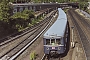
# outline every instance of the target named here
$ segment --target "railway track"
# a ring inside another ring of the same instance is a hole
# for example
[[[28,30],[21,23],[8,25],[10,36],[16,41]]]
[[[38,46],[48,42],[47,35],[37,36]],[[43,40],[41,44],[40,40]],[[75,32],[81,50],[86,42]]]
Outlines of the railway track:
[[[44,54],[41,60],[63,60],[61,57],[55,57],[57,58],[53,57],[50,57],[47,59],[46,55]]]
[[[47,11],[51,9],[52,8],[48,8],[40,11],[36,11],[35,14],[36,16],[38,13],[42,13]]]
[[[44,28],[45,28],[46,25],[49,25],[50,23],[51,18],[53,17],[53,15],[56,13],[55,11],[51,15],[49,15],[49,17],[46,18],[44,21],[44,22],[41,22],[40,26],[36,27],[35,31],[33,33],[31,33],[31,35],[29,35],[30,36],[23,40],[22,42],[19,43],[18,45],[11,49],[9,51],[2,55],[2,56],[0,56],[0,59],[3,59],[4,57],[7,57],[6,60],[12,60],[16,58],[15,55],[17,55],[17,54],[19,55],[19,54],[21,54],[21,52],[23,52],[29,45],[31,45],[35,40],[34,38],[37,37],[37,36],[43,29],[45,30]],[[45,26],[42,28],[42,26]],[[32,40],[34,40],[32,41]],[[24,47],[26,47],[24,48]],[[49,23],[49,24],[48,23]],[[28,46],[27,46],[28,45]],[[27,47],[26,46],[27,46]],[[22,50],[22,51],[21,50]],[[20,51],[21,51],[21,52]]]
[[[75,26],[76,27],[80,37],[80,39],[82,43],[85,55],[86,56],[86,60],[90,60],[90,47],[89,49],[90,45],[90,44],[87,36],[84,30],[86,28],[83,29],[81,25],[82,25],[82,22],[87,26],[89,27],[90,25],[85,21],[87,20],[82,19],[82,17],[78,15],[75,11],[71,10],[68,11],[68,12],[71,17],[72,20]],[[81,19],[81,23],[80,21]]]
[[[51,57],[49,60],[62,60],[60,57],[56,58]]]
[[[76,13],[76,11],[73,10],[73,13],[75,14],[78,19],[78,22],[81,22],[79,24],[82,24],[80,25],[85,33],[86,35],[90,44],[90,21],[88,19],[85,19],[85,17],[83,17],[77,13]],[[76,13],[76,14],[75,13]]]
[[[36,18],[40,15],[46,12],[49,13],[51,11],[48,11],[52,8],[48,8],[40,11],[35,12],[35,16]]]
[[[31,30],[26,30],[25,32],[20,35],[18,35],[15,37],[11,39],[10,40],[0,44],[0,46],[2,46],[13,41],[13,40],[17,39],[30,32],[31,32],[37,28],[38,28],[37,24],[38,25],[37,23],[36,25],[30,28],[29,29]],[[38,23],[41,24],[43,22]],[[40,25],[39,24],[39,26],[40,26]]]
[[[90,30],[90,21],[89,21],[83,17],[73,10],[73,13],[77,16],[80,21],[82,21]]]

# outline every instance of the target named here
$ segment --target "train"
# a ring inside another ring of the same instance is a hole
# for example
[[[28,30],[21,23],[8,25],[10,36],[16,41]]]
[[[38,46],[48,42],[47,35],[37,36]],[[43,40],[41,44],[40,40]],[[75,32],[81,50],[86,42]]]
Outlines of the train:
[[[67,13],[63,12],[65,11],[60,8],[56,9],[58,10],[58,15],[57,19],[51,27],[44,33],[43,38],[43,44],[44,50],[44,54],[48,56],[56,55],[57,53],[57,55],[64,54],[66,50],[67,40],[68,42],[69,30],[69,25],[66,14]]]

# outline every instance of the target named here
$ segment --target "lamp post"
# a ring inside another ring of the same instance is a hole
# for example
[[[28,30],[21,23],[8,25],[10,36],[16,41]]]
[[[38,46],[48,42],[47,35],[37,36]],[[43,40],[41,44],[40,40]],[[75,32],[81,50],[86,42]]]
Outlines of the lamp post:
[[[76,47],[74,45],[74,26],[71,27],[72,31],[72,35],[71,46],[72,48]]]

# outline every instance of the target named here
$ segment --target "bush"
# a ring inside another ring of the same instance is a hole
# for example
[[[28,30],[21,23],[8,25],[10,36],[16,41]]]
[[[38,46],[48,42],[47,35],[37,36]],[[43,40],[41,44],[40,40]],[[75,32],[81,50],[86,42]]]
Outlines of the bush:
[[[35,52],[33,51],[30,55],[30,60],[35,60]]]

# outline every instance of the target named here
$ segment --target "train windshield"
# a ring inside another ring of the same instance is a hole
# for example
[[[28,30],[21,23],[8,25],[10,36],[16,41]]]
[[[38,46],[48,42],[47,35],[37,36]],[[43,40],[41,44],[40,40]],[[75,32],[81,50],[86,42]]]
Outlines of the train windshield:
[[[60,40],[62,39],[46,39],[46,45],[60,45]]]
[[[60,44],[60,39],[56,39],[56,44],[60,45],[61,43]]]
[[[50,45],[50,39],[46,39],[46,45]]]

